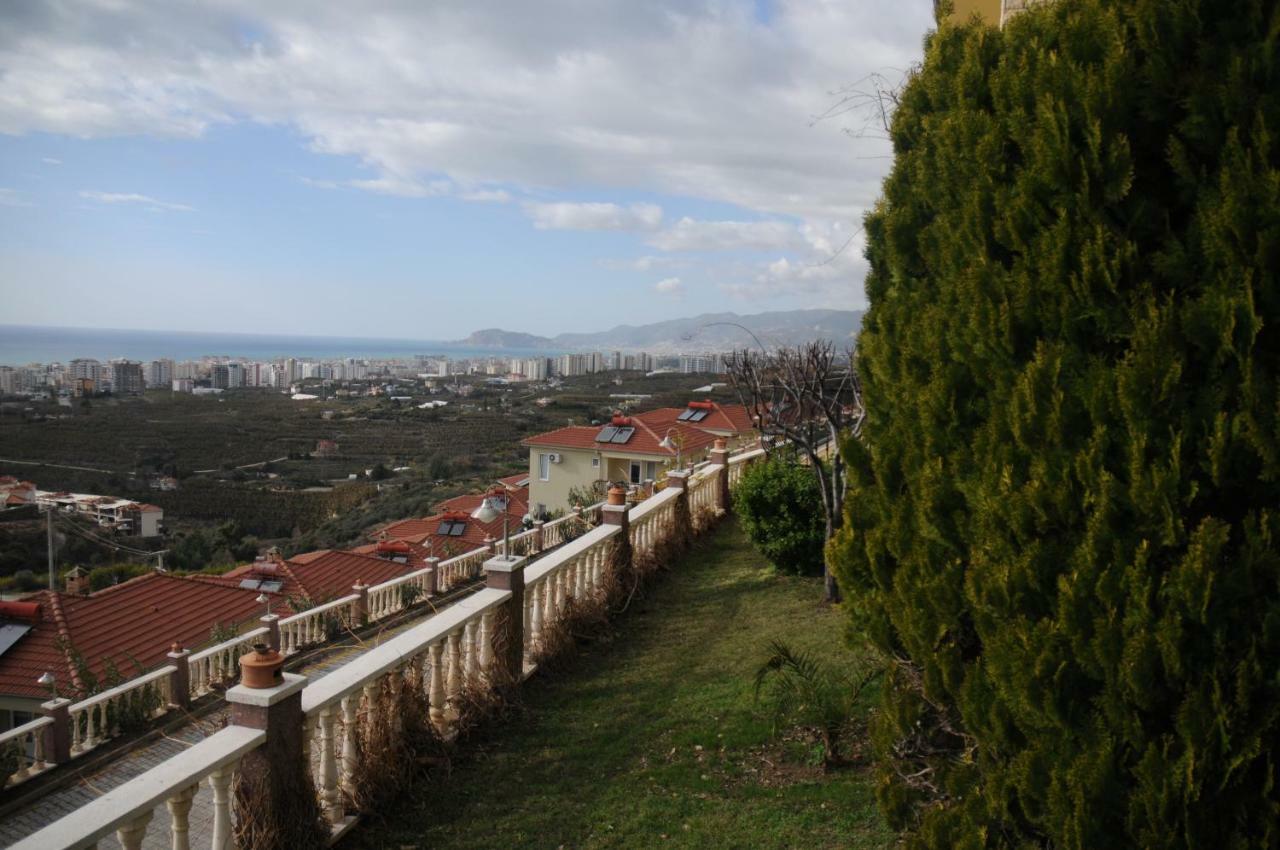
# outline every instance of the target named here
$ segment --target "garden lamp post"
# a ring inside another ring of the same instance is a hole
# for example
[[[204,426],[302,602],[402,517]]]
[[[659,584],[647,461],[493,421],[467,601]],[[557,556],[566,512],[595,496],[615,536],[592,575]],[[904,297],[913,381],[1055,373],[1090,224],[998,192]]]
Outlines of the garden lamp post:
[[[38,684],[49,689],[52,698],[57,699],[56,688],[56,677],[50,671],[45,671],[37,680]]]
[[[486,496],[476,510],[471,513],[471,517],[486,523],[494,521],[501,515],[503,522],[503,560],[512,560],[509,545],[509,513],[507,509],[507,496],[504,489],[501,485]]]
[[[674,449],[676,452],[676,468],[680,470],[681,466],[682,447],[683,439],[677,431],[676,440],[671,439],[674,428],[668,428],[663,440],[659,444],[660,447],[669,450]]]

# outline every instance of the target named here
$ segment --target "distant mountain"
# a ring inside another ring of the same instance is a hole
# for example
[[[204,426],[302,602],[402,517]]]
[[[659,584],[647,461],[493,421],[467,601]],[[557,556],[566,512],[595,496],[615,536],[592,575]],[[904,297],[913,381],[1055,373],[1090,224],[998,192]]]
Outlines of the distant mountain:
[[[480,330],[453,344],[466,347],[511,348],[575,351],[580,350],[621,350],[663,353],[704,351],[721,351],[755,345],[746,328],[768,347],[795,345],[817,339],[830,339],[838,345],[851,344],[860,326],[863,312],[816,309],[741,315],[732,312],[714,313],[644,325],[619,325],[608,331],[592,333],[569,333],[550,337],[493,329]]]
[[[471,347],[521,348],[532,349],[539,349],[551,345],[553,341],[548,338],[525,333],[505,331],[500,329],[492,328],[475,331],[465,339],[454,344]]]

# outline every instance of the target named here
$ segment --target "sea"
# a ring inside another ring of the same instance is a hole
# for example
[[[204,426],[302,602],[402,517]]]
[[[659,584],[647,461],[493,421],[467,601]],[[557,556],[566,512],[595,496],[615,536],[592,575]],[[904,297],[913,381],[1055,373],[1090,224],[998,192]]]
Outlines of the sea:
[[[346,358],[411,360],[414,355],[441,356],[454,359],[551,355],[559,352],[530,349],[470,347],[454,342],[384,338],[341,337],[83,328],[16,325],[0,325],[0,364],[15,367],[35,363],[66,362],[74,358],[93,358],[104,362],[115,357],[144,361],[162,358],[178,361],[220,356],[264,361],[282,357],[296,357],[300,359],[333,359]]]

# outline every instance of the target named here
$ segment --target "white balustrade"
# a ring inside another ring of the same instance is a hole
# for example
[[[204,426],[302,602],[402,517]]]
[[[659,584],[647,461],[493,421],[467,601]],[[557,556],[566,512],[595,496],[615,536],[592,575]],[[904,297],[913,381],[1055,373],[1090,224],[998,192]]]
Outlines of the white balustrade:
[[[606,525],[595,528],[553,552],[525,567],[525,667],[530,666],[542,646],[543,632],[562,616],[569,598],[583,600],[600,590],[604,575],[604,566],[614,538],[620,533],[620,526]]]
[[[360,596],[351,594],[279,620],[278,627],[280,632],[281,652],[286,655],[294,654],[303,647],[328,641],[332,627],[336,624],[344,628],[352,628],[359,625],[356,621],[356,607]]]
[[[494,659],[491,645],[497,608],[512,598],[511,592],[486,587],[359,656],[354,660],[311,683],[302,691],[302,707],[307,718],[318,721],[319,733],[312,743],[316,785],[322,810],[336,831],[346,823],[342,791],[350,789],[357,768],[359,726],[378,722],[380,695],[401,693],[406,675],[415,685],[414,698],[422,699],[432,721],[446,735],[457,716],[463,688],[484,686]],[[387,719],[393,723],[401,722],[398,713]]]
[[[425,599],[429,594],[432,568],[425,568],[368,588],[368,616],[370,621],[378,621],[401,611],[420,599]]]
[[[188,847],[189,813],[201,781],[207,778],[213,797],[212,846],[215,850],[230,848],[232,831],[230,786],[236,766],[244,755],[262,745],[267,732],[242,726],[229,726],[131,780],[111,790],[12,846],[12,850],[76,850],[95,846],[98,841],[115,833],[120,843],[128,850],[141,847],[154,810],[163,803],[170,811],[170,845],[179,850]]]
[[[266,638],[270,630],[266,627],[259,627],[236,637],[194,653],[188,657],[189,673],[188,691],[190,698],[195,699],[219,687],[226,687],[238,679],[239,673],[238,659],[241,655]]]
[[[7,778],[7,782],[0,782],[0,787],[8,787],[24,781],[47,769],[50,765],[45,762],[44,741],[44,729],[54,723],[50,717],[41,717],[0,734],[0,754],[13,759],[14,769]]]
[[[141,723],[167,712],[172,701],[171,686],[171,675],[177,668],[167,665],[69,706],[72,736],[71,747],[72,755],[79,755],[122,732],[122,723]]]

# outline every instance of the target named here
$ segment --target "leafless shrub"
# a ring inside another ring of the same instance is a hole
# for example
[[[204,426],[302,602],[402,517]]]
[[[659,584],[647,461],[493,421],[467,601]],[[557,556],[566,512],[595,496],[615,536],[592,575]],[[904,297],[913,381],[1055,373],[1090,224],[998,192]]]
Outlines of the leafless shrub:
[[[234,830],[234,845],[243,850],[274,850],[285,847],[307,850],[327,847],[329,831],[322,818],[317,793],[308,766],[299,755],[290,766],[273,764],[267,774],[251,771],[239,771],[234,786],[235,821]]]
[[[347,807],[365,813],[375,811],[398,795],[409,781],[431,764],[439,763],[445,753],[441,740],[430,720],[425,678],[417,665],[411,665],[398,680],[384,676],[371,696],[366,698],[357,716],[355,769],[344,795]]]

